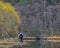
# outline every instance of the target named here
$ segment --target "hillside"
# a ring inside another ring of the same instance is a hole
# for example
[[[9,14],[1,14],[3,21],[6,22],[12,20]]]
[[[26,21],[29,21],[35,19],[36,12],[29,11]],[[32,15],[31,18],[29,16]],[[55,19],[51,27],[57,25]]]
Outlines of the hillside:
[[[54,1],[53,4],[51,4],[52,1],[44,1],[43,0],[41,1],[41,0],[32,0],[32,2],[30,4],[27,4],[25,7],[22,6],[20,4],[18,4],[15,7],[16,10],[19,12],[20,15],[21,15],[21,21],[22,21],[22,24],[21,24],[21,30],[22,32],[30,32],[31,30],[34,30],[33,32],[35,32],[36,30],[39,30],[37,32],[43,33],[42,34],[50,35],[52,31],[53,32],[52,35],[56,35],[59,34],[60,26],[59,24],[60,24],[59,19],[60,19],[59,14],[58,13],[60,9],[58,9],[59,8],[59,5],[58,5],[59,3],[58,3],[58,0],[57,1],[56,0],[53,0]],[[57,3],[57,4],[56,4]],[[55,5],[54,5],[55,4]],[[35,29],[35,30],[34,29]],[[57,32],[56,32],[57,31]],[[31,33],[32,33],[32,32]]]
[[[21,17],[21,23],[19,27],[19,30],[20,32],[25,32],[28,36],[40,36],[41,38],[45,36],[60,36],[60,0],[3,0],[4,2],[8,2],[11,3],[11,5],[13,5],[15,9],[18,12],[20,17]],[[32,46],[32,48],[34,48],[36,47],[39,46],[38,48],[41,47],[41,48],[56,48],[58,44],[59,45],[59,43],[56,43],[54,44],[54,43],[48,43],[48,42],[45,42],[45,44],[43,43],[43,41],[41,41],[41,46],[40,46],[40,44],[39,45],[35,46],[37,44],[35,43],[35,45],[33,46],[33,45],[31,45]],[[14,2],[14,3],[13,2]],[[32,43],[31,44],[32,44]],[[34,44],[34,43],[33,43]],[[38,44],[38,43],[37,43]],[[30,47],[30,46],[29,47]],[[28,47],[27,47],[28,48]]]

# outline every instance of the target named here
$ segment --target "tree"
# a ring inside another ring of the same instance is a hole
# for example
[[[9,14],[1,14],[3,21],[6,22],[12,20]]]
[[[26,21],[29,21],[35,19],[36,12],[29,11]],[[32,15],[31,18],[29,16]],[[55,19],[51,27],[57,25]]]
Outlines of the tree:
[[[12,4],[12,5],[16,5],[20,0],[1,0],[4,2],[8,2]]]
[[[4,2],[8,2],[12,4],[14,6],[18,4],[18,2],[21,6],[25,6],[30,3],[31,3],[32,0],[1,0]]]
[[[13,37],[14,37],[18,34],[19,30],[18,30],[20,23],[20,18],[18,14],[15,10],[13,6],[12,5],[8,3],[3,3],[1,0],[0,2],[0,36],[3,36],[4,37],[8,35],[8,36]]]
[[[59,0],[47,0],[47,1],[49,5],[53,5],[59,2]]]

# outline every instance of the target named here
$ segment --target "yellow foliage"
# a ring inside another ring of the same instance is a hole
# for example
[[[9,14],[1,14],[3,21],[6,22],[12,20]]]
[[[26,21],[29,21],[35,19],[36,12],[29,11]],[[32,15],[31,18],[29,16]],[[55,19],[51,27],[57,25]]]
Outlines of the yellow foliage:
[[[6,12],[7,13],[11,12],[10,13],[10,15],[14,15],[18,21],[16,22],[20,23],[20,17],[19,19],[18,14],[15,10],[13,6],[9,3],[3,3],[1,0],[0,3],[0,8]]]
[[[13,6],[9,3],[3,3],[1,0],[0,2],[0,32],[4,33],[5,32],[9,33],[10,32],[14,32],[12,33],[16,32],[14,33],[18,32],[18,28],[20,24],[20,18],[18,14],[15,10]]]

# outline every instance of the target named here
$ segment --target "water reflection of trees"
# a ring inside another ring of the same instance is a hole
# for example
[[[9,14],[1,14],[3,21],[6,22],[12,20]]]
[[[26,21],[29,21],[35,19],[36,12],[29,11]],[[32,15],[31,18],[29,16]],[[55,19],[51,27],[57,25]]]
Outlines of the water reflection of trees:
[[[27,48],[40,48],[40,42],[36,42],[38,41],[34,42],[31,42],[28,46]]]

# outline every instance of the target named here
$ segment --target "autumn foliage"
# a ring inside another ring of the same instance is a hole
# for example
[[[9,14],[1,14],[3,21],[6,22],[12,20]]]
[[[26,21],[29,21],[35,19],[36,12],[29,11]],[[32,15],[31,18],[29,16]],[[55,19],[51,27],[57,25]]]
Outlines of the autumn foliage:
[[[15,10],[13,6],[9,3],[3,3],[1,0],[0,2],[0,37],[11,36],[9,37],[16,36],[18,34],[19,30],[18,30],[20,23],[20,18],[18,14]]]

